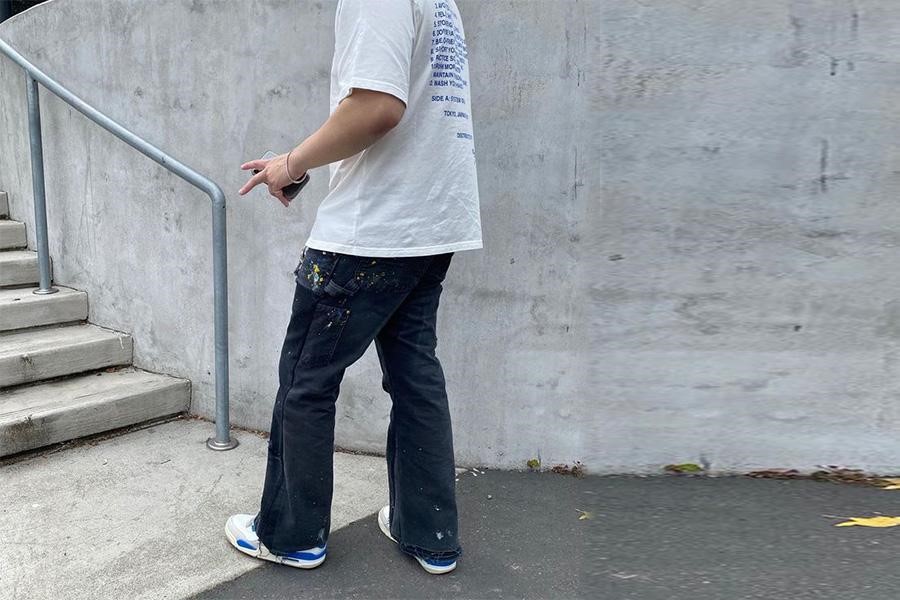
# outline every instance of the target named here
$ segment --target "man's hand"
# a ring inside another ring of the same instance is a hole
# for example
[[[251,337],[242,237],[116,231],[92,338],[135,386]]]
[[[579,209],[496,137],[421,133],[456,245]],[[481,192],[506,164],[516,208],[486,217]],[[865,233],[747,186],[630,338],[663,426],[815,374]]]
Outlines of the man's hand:
[[[259,159],[250,161],[241,165],[242,170],[258,169],[259,173],[251,177],[238,193],[242,196],[259,184],[266,184],[270,194],[277,199],[287,208],[290,204],[290,200],[284,196],[283,188],[291,184],[292,182],[287,172],[286,165],[287,154],[283,154],[271,159]]]

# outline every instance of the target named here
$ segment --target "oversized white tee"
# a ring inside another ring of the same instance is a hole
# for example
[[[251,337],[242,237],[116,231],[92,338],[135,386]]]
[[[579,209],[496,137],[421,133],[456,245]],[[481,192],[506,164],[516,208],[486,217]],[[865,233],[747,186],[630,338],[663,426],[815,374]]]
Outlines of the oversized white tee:
[[[335,48],[331,75],[330,102],[331,113],[356,87],[388,93],[403,101],[407,108],[399,124],[370,147],[353,156],[330,165],[329,191],[319,207],[307,244],[310,248],[355,255],[382,257],[419,256],[482,248],[482,239],[466,46],[462,21],[455,0],[339,0],[335,21]]]

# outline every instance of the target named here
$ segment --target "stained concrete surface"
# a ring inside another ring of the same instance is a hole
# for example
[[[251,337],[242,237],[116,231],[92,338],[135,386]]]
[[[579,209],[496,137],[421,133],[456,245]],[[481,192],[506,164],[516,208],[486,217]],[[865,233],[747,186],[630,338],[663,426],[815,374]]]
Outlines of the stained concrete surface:
[[[234,450],[218,453],[205,448],[206,439],[213,434],[213,424],[196,420],[176,420],[110,438],[32,456],[0,465],[0,529],[4,537],[0,549],[0,600],[93,599],[179,599],[243,573],[257,566],[230,546],[224,536],[224,522],[231,513],[257,511],[264,477],[267,439],[249,432],[234,432],[241,444]],[[333,529],[351,522],[379,508],[387,499],[386,470],[383,458],[336,453],[333,513]]]

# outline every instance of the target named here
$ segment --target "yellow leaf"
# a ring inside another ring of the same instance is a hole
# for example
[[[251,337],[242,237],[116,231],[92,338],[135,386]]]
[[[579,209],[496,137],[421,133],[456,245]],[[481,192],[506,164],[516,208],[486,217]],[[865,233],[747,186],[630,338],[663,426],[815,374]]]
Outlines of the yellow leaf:
[[[578,520],[589,520],[593,518],[593,514],[591,512],[582,510],[580,509],[576,509],[576,511],[580,513]]]
[[[900,517],[876,516],[878,517],[852,517],[847,521],[835,524],[835,526],[856,526],[854,525],[872,527],[891,527],[900,525]]]
[[[900,489],[900,478],[880,478],[880,480],[889,484],[890,485],[880,486],[884,489],[893,490]]]
[[[666,465],[664,469],[671,472],[680,473],[698,473],[703,472],[703,468],[699,465],[692,463],[683,463],[681,464],[674,464]]]

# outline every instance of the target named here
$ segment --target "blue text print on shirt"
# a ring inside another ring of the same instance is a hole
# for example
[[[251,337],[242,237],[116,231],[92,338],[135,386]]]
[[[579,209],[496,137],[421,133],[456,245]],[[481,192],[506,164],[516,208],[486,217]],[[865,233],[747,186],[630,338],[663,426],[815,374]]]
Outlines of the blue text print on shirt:
[[[432,45],[430,54],[432,71],[430,85],[439,88],[452,88],[464,90],[468,87],[468,81],[463,77],[467,59],[465,40],[458,24],[458,17],[448,2],[436,0],[435,5],[432,36]],[[432,101],[457,103],[463,107],[466,102],[462,97],[450,95],[432,95]],[[444,116],[468,119],[468,114],[460,110],[445,110]]]
[[[465,94],[469,84],[465,77],[467,73],[467,51],[464,36],[459,25],[459,17],[450,2],[438,0],[434,2],[434,12],[431,49],[430,54],[432,74],[429,83],[436,91],[445,91],[450,92],[445,94],[432,94],[431,101],[444,104],[442,117],[462,123],[470,120]],[[472,131],[456,131],[455,139],[473,140]],[[458,95],[451,93],[454,89],[459,90]]]

